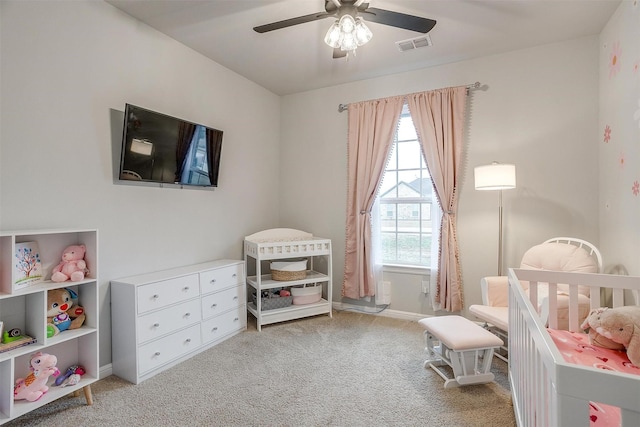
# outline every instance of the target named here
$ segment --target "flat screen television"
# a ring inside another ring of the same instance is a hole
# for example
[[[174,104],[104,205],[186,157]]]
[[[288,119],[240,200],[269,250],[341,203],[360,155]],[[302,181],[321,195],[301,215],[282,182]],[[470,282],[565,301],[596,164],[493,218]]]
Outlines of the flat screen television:
[[[219,174],[223,131],[156,112],[126,103],[125,109],[119,179],[125,181],[134,181],[207,187],[217,187]]]

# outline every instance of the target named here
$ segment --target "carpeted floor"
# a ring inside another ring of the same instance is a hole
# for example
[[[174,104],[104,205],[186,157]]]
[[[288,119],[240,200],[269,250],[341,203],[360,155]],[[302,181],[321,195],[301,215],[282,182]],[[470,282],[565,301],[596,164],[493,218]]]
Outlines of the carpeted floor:
[[[83,397],[65,397],[7,424],[13,426],[357,426],[515,426],[505,363],[494,358],[492,370],[496,376],[495,383],[444,390],[442,380],[432,369],[423,369],[424,343],[422,328],[415,322],[344,311],[335,313],[332,319],[325,315],[263,327],[262,332],[257,332],[254,319],[250,316],[248,330],[183,363],[136,386],[111,375],[93,384],[94,404],[86,407]]]

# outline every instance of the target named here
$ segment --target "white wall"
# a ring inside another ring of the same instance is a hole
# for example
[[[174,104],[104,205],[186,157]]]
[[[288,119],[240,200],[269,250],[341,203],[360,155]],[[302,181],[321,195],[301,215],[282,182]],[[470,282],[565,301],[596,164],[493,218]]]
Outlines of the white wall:
[[[306,230],[332,239],[334,250],[334,295],[340,296],[344,263],[344,240],[346,197],[346,147],[347,113],[337,113],[338,104],[410,93],[443,87],[470,84],[479,80],[487,89],[473,92],[469,112],[466,167],[459,199],[458,234],[460,243],[466,307],[480,302],[479,281],[482,276],[497,274],[498,194],[494,192],[477,192],[473,185],[473,167],[494,161],[516,163],[518,188],[504,192],[505,267],[518,265],[523,252],[531,246],[556,235],[580,237],[598,244],[598,213],[597,194],[598,40],[596,36],[579,39],[411,72],[287,96],[283,98],[280,193],[281,223]],[[419,290],[422,277],[403,274],[386,274],[393,283],[391,309],[415,313],[431,314],[430,306]],[[408,52],[428,56],[428,50]]]
[[[640,275],[640,9],[640,4],[636,1],[623,1],[601,34],[599,50],[600,87],[600,112],[598,132],[600,185],[599,189],[600,199],[600,237],[602,250],[606,253],[608,266],[623,264],[631,275]],[[609,141],[605,141],[604,135],[607,127],[611,130]]]
[[[214,259],[242,257],[242,240],[245,235],[279,225],[278,206],[270,197],[278,186],[280,123],[280,98],[132,18],[104,2],[1,1],[1,44],[0,225],[1,230],[53,228],[99,228],[100,294],[101,308],[100,365],[111,362],[110,310],[108,286],[110,279]],[[123,110],[126,102],[224,130],[219,188],[214,191],[119,185],[114,179],[119,157]]]

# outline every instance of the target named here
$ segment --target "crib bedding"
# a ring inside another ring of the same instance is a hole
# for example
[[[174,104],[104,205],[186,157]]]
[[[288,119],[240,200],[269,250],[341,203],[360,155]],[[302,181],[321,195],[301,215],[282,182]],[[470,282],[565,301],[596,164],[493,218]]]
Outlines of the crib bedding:
[[[595,346],[590,344],[588,334],[571,332],[565,330],[547,329],[550,335],[566,362],[584,366],[591,366],[599,369],[608,370],[631,374],[640,375],[640,367],[637,367],[630,362],[625,351],[607,349]],[[620,426],[621,420],[619,408],[595,402],[590,402],[590,426],[594,427],[607,426]]]

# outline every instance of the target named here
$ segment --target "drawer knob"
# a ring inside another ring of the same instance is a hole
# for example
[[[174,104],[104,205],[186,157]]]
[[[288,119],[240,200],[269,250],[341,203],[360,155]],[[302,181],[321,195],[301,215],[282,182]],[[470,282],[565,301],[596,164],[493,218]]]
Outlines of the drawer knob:
[[[153,327],[157,328],[158,327],[160,326],[159,323],[154,323]]]
[[[238,298],[238,296],[234,296],[233,299],[233,300],[237,300]]]
[[[216,281],[216,279],[211,279],[210,282],[212,284],[214,284]]]
[[[233,275],[232,273],[232,277],[235,277],[233,278],[237,277],[237,275],[235,272]]]
[[[159,295],[157,294],[155,294],[151,297],[154,299],[158,299],[159,297]]]
[[[186,340],[187,343],[190,343],[191,341],[190,337],[189,339],[188,337]]]
[[[160,352],[157,352],[153,355],[157,357],[160,356]]]
[[[211,331],[214,332],[218,330],[218,327],[214,327],[214,329],[213,327]]]
[[[216,308],[217,306],[217,304],[215,303],[211,305],[211,308]]]
[[[234,317],[234,322],[239,320],[239,319],[237,316],[235,319]]]
[[[191,313],[187,312],[186,314],[185,312],[185,317],[187,317],[191,316]]]
[[[189,286],[185,286],[183,289],[184,291],[188,291],[190,289]]]

